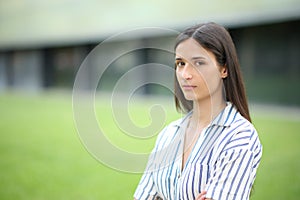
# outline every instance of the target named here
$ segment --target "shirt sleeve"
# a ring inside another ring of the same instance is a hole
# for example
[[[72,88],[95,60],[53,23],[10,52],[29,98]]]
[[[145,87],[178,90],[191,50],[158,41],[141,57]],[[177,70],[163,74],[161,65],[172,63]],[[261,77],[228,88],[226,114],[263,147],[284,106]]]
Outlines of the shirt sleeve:
[[[134,198],[138,200],[142,200],[155,199],[160,196],[161,196],[157,188],[157,183],[155,183],[153,175],[153,171],[159,170],[156,166],[160,166],[161,162],[161,159],[164,154],[161,154],[165,152],[164,147],[165,149],[176,135],[179,127],[176,125],[179,121],[179,120],[172,123],[161,131],[158,136],[154,148],[149,156],[147,166],[134,194]]]
[[[168,128],[164,128],[164,129],[159,135],[156,141],[155,147],[154,148],[149,156],[147,166],[134,194],[134,198],[138,200],[142,200],[155,199],[158,194],[153,178],[153,168],[155,163],[154,163],[156,155],[157,150],[158,151],[161,139],[162,138],[164,134],[163,134],[167,129]]]
[[[155,199],[157,193],[155,187],[152,177],[152,173],[150,172],[145,172],[142,177],[140,182],[134,194],[134,198],[138,200],[142,200]]]
[[[256,171],[260,160],[261,152],[261,147],[259,144],[254,151],[247,146],[245,147],[231,148],[226,150],[221,153],[219,158],[213,167],[210,173],[210,177],[206,189],[207,193],[205,198],[211,198],[215,200],[248,200],[253,183],[256,176]]]

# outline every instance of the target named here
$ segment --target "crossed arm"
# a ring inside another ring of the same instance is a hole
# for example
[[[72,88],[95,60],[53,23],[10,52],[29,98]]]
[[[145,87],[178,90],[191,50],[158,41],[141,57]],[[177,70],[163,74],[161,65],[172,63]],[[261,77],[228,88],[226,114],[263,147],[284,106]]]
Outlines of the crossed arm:
[[[210,198],[205,198],[206,192],[207,191],[204,191],[200,193],[195,200],[214,200]],[[134,200],[136,200],[135,198]]]
[[[213,200],[210,198],[205,198],[206,191],[201,192],[197,197],[196,200]]]
[[[205,198],[206,191],[201,192],[197,197],[196,200],[213,200],[211,198],[207,199],[209,198]],[[134,200],[138,200],[136,199],[134,198]]]

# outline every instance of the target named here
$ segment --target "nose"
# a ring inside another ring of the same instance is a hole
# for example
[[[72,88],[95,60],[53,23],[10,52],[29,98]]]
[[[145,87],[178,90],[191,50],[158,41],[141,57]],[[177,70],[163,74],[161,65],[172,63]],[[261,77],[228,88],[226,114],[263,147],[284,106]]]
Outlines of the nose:
[[[186,64],[183,68],[181,73],[183,78],[187,80],[190,80],[192,77],[192,66],[189,65],[191,64],[186,63]]]

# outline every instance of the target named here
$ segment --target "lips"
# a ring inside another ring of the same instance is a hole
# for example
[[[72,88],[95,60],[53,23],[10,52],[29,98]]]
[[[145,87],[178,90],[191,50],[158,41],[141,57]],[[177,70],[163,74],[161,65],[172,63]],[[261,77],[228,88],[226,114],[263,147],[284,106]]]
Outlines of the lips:
[[[182,89],[187,90],[192,90],[198,86],[190,85],[182,85]]]

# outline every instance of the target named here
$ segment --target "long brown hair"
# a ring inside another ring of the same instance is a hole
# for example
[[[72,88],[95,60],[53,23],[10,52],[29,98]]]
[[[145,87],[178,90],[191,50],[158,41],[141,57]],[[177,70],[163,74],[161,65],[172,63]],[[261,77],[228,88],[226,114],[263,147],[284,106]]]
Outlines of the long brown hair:
[[[245,88],[235,47],[231,37],[228,31],[222,26],[215,23],[210,22],[193,26],[187,29],[177,36],[175,46],[175,50],[180,43],[190,38],[192,38],[198,42],[202,47],[209,51],[213,53],[217,61],[220,66],[225,66],[227,70],[228,76],[223,79],[226,93],[226,101],[230,101],[237,109],[241,114],[244,117],[251,122],[251,119],[249,111],[248,104],[246,96]],[[193,109],[193,102],[185,99],[184,95],[175,76],[175,102],[177,110],[180,111],[187,112]]]

